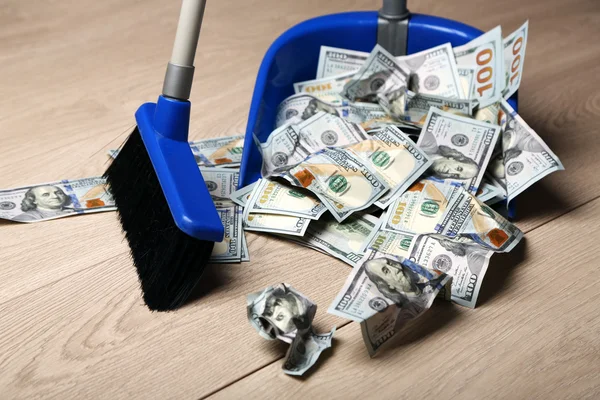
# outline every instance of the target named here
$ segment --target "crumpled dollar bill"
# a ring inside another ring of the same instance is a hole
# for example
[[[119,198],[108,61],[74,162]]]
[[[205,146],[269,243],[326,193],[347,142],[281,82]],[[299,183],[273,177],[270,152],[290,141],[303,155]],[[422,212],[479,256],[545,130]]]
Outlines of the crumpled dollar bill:
[[[353,269],[345,284],[329,308],[328,312],[360,323],[364,342],[370,355],[374,356],[378,350],[409,322],[422,315],[431,305],[441,289],[450,283],[451,277],[443,272],[425,268],[403,257],[396,257],[373,252],[363,264]]]
[[[342,92],[342,96],[352,101],[369,101],[376,100],[378,94],[388,93],[407,87],[411,72],[405,63],[400,63],[388,52],[382,47],[377,44],[365,62],[357,72],[345,85]]]
[[[341,222],[353,213],[367,208],[380,198],[389,188],[387,182],[363,160],[350,151],[342,148],[327,148],[313,154],[291,169],[280,175],[294,185],[310,190],[321,200],[337,221]]]
[[[428,114],[417,144],[433,161],[429,171],[431,175],[439,179],[461,183],[472,193],[476,193],[492,155],[496,143],[500,135],[500,126],[486,123],[462,116],[443,111],[437,108],[431,108]]]
[[[398,197],[428,169],[432,162],[425,153],[421,151],[407,135],[395,126],[389,126],[371,135],[369,139],[353,145],[349,145],[345,147],[367,163],[370,169],[377,172],[385,181],[390,189],[374,203],[383,210],[388,206]]]
[[[501,100],[499,118],[502,125],[501,138],[501,150],[494,155],[488,169],[488,175],[493,183],[505,190],[507,198],[507,203],[513,200],[516,196],[547,175],[555,171],[564,170],[562,163],[542,139],[515,111],[506,101]]]
[[[430,179],[422,179],[411,187],[389,207],[387,211],[382,217],[382,230],[400,231],[426,234],[431,233],[443,235],[450,238],[465,237],[472,239],[480,245],[495,252],[509,252],[519,243],[524,234],[516,226],[505,219],[499,214],[470,193],[461,185],[455,182]]]
[[[292,375],[301,375],[315,364],[321,352],[330,347],[335,328],[328,334],[318,334],[313,331],[312,324],[317,307],[312,301],[285,282],[267,288],[262,291],[247,295],[247,313],[248,319],[253,328],[264,338],[268,340],[278,339],[291,344],[286,356],[283,366],[284,373]]]

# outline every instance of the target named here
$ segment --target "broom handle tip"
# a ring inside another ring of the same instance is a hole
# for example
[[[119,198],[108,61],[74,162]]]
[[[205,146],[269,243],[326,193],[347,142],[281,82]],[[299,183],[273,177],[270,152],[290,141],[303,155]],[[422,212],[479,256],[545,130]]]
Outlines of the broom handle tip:
[[[183,0],[171,59],[172,64],[191,68],[194,64],[194,60],[205,7],[206,0]]]

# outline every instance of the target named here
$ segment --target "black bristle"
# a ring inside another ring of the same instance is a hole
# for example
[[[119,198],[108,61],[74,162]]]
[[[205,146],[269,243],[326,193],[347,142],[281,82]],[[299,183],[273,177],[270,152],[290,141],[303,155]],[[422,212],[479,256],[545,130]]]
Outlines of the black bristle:
[[[105,172],[104,176],[114,199],[125,236],[130,246],[132,258],[137,270],[145,302],[151,310],[162,311],[173,310],[184,304],[190,294],[199,281],[214,246],[213,242],[196,239],[184,233],[176,226],[154,169],[137,127],[125,143],[116,158]]]

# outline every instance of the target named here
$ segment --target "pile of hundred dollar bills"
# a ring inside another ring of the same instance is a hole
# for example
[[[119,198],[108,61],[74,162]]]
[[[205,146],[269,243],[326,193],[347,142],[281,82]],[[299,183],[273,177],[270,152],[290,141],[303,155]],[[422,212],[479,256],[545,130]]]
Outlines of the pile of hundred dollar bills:
[[[273,132],[263,144],[257,141],[263,158],[262,179],[233,193],[231,200],[243,208],[244,230],[272,233],[340,259],[353,267],[345,284],[329,308],[329,312],[359,322],[368,351],[372,355],[404,325],[426,311],[436,297],[474,308],[492,254],[512,251],[524,234],[498,212],[519,194],[550,173],[564,168],[557,157],[506,101],[518,89],[522,77],[528,30],[528,22],[503,39],[500,26],[464,45],[453,48],[449,43],[407,56],[395,57],[378,45],[369,53],[322,46],[315,80],[294,83],[295,94],[280,103]]]

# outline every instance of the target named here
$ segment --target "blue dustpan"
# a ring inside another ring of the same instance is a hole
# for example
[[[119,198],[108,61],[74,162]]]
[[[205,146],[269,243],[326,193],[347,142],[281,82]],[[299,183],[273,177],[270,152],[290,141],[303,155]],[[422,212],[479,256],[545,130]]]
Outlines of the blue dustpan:
[[[264,57],[258,73],[250,109],[241,164],[239,188],[257,181],[261,176],[262,157],[253,139],[254,134],[262,143],[266,140],[273,129],[278,105],[286,98],[294,94],[292,83],[314,79],[317,68],[319,52],[322,45],[370,52],[378,41],[378,29],[382,29],[378,11],[365,11],[334,14],[318,17],[302,22],[283,33],[270,47]],[[413,14],[408,17],[405,46],[407,55],[449,42],[454,46],[462,45],[481,35],[482,31],[468,25],[448,19],[426,15]],[[517,111],[517,93],[508,100],[512,107]],[[511,218],[515,216],[513,200],[508,213]]]

